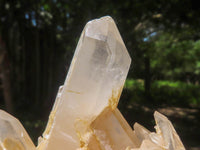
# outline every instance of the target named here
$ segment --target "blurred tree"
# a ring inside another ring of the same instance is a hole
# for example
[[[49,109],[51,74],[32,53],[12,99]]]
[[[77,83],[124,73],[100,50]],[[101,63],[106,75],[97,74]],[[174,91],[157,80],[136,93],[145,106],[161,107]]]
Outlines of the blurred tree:
[[[7,55],[7,51],[6,51],[4,42],[1,39],[1,35],[0,38],[0,75],[2,83],[2,87],[4,99],[6,108],[8,112],[12,114],[13,112],[13,107],[12,96],[11,87],[10,74],[10,70],[9,61]]]
[[[199,79],[199,69],[198,65],[200,53],[199,40],[197,41],[192,40],[191,38],[187,39],[184,37],[189,37],[189,35],[185,36],[184,30],[180,33],[175,35],[172,33],[161,33],[158,40],[155,41],[154,49],[155,53],[152,57],[152,64],[151,68],[153,69],[153,75],[155,79],[161,79],[168,80],[166,79],[185,81],[183,82],[192,83],[197,83]],[[189,34],[193,34],[191,31]]]

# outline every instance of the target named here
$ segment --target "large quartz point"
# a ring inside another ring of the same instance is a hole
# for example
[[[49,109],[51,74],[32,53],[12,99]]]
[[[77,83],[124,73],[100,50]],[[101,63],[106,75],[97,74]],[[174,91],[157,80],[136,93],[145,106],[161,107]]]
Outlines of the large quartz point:
[[[107,107],[113,110],[117,107],[118,101],[130,66],[131,60],[120,34],[112,18],[108,16],[99,19],[93,20],[87,23],[81,35],[64,85],[57,97],[56,102],[51,114],[47,128],[43,135],[43,138],[40,138],[40,143],[37,149],[52,150],[75,150],[81,146],[81,141],[79,137],[79,132],[85,130],[103,111]],[[80,122],[85,122],[81,126]]]
[[[36,149],[30,138],[25,130],[19,121],[15,118],[2,110],[0,110],[0,150],[36,150]]]

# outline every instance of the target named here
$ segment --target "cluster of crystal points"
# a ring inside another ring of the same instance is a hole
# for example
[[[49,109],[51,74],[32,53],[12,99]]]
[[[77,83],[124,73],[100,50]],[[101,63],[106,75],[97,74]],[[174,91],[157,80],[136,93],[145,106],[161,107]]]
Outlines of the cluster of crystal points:
[[[75,52],[64,86],[60,86],[54,106],[49,117],[49,121],[42,137],[39,138],[39,143],[37,147],[35,147],[28,135],[19,121],[10,115],[3,111],[0,111],[0,150],[84,150],[169,150],[183,150],[185,149],[180,139],[169,120],[164,116],[157,112],[154,113],[156,124],[156,132],[151,132],[135,122],[134,130],[130,127],[120,112],[117,108],[118,101],[130,66],[131,60],[118,30],[112,18],[107,16],[99,19],[93,20],[87,23],[82,33]]]

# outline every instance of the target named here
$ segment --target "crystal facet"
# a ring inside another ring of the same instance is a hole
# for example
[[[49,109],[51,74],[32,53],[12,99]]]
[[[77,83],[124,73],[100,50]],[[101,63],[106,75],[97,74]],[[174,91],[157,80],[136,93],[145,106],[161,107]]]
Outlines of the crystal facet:
[[[124,149],[124,150],[128,147],[134,148],[139,146],[139,142],[133,131],[122,115],[118,109],[113,110],[109,107],[108,107],[104,109],[104,110],[89,126],[89,130],[83,133],[81,138],[79,139],[83,139],[82,143],[83,143],[82,147],[86,147],[89,149],[93,149],[93,144],[90,143],[97,143],[99,149],[102,150],[112,149],[113,150],[120,150]],[[88,133],[92,136],[89,138],[84,138]],[[89,139],[91,138],[95,139],[95,141],[93,141]]]
[[[34,150],[36,149],[30,138],[25,130],[19,121],[15,118],[4,111],[2,110],[0,110],[0,150]]]

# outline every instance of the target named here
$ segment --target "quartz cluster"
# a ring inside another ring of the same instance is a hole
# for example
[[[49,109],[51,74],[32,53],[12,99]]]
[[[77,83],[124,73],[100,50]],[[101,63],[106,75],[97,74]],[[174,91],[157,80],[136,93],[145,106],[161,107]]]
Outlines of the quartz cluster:
[[[60,87],[52,110],[49,119],[46,129],[43,134],[38,140],[38,147],[34,146],[28,135],[19,121],[3,111],[0,111],[0,150],[85,150],[164,150],[183,150],[185,149],[170,121],[164,116],[157,112],[154,115],[156,123],[156,132],[151,132],[140,125],[136,123],[133,130],[126,121],[120,112],[117,107],[118,103],[130,65],[131,59],[118,30],[112,18],[108,16],[93,20],[87,23],[81,35],[67,76],[64,85]]]

